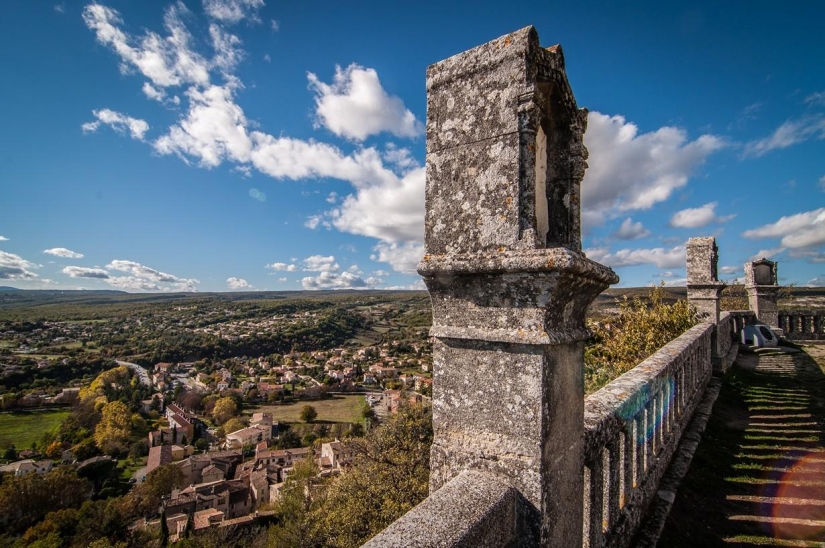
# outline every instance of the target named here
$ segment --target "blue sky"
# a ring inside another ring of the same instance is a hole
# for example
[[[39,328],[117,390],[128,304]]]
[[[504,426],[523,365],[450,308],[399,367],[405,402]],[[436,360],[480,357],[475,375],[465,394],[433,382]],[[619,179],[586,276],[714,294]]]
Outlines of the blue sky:
[[[614,267],[625,286],[684,283],[684,246],[689,236],[717,236],[722,280],[741,277],[743,262],[763,256],[779,261],[781,283],[825,286],[825,32],[825,3],[810,1],[786,5],[755,1],[670,3],[662,2],[277,2],[266,0],[106,1],[101,3],[6,0],[0,8],[0,238],[0,285],[30,288],[148,291],[423,287],[413,271],[422,253],[426,66],[532,23],[545,45],[563,44],[569,79],[580,106],[589,108],[589,168],[583,184],[583,245],[589,257]]]

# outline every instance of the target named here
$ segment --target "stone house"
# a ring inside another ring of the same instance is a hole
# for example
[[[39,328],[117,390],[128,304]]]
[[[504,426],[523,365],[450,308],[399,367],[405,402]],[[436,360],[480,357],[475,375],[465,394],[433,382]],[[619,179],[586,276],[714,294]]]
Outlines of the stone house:
[[[191,514],[205,510],[217,510],[226,518],[230,519],[248,514],[253,509],[253,502],[249,486],[241,480],[221,480],[213,482],[191,485],[185,489],[172,491],[172,496],[167,506],[167,512],[172,514],[181,513]]]
[[[336,439],[335,441],[321,444],[320,462],[319,463],[321,467],[335,470],[339,469],[352,463],[354,453],[347,445]]]
[[[226,447],[237,449],[247,445],[254,445],[262,441],[271,439],[272,430],[270,425],[259,425],[257,426],[251,426],[231,433],[226,436]]]
[[[236,466],[242,462],[242,456],[240,451],[222,451],[220,452],[215,452],[193,455],[185,459],[178,464],[184,475],[184,485],[204,483],[203,473],[209,466],[213,466],[222,472],[224,478],[229,478],[234,476]]]
[[[150,447],[147,463],[146,474],[148,475],[152,471],[160,466],[173,462],[172,446],[168,445],[160,445],[156,446]]]
[[[0,473],[10,473],[16,476],[23,476],[31,473],[35,473],[42,475],[47,473],[52,470],[53,464],[51,460],[45,460],[37,461],[30,459],[24,459],[0,467]]]

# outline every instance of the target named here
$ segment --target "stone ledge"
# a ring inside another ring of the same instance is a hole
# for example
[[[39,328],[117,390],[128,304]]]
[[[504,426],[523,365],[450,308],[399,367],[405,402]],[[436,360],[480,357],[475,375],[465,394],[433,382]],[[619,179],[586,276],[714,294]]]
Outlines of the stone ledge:
[[[600,448],[605,444],[599,439],[608,435],[616,433],[619,427],[617,417],[623,416],[623,409],[643,409],[652,395],[659,392],[661,385],[667,383],[673,371],[686,354],[702,343],[703,338],[709,337],[715,326],[710,323],[701,323],[694,326],[633,368],[585,399],[585,430],[586,450],[592,451],[592,447]],[[705,389],[696,387],[686,387],[691,391]],[[693,393],[687,393],[686,401],[693,397]]]
[[[449,482],[365,544],[364,548],[465,548],[505,547],[513,544],[517,536],[517,490],[490,475],[473,471],[465,471]]]
[[[442,255],[424,255],[418,267],[418,273],[425,277],[442,275],[515,273],[530,272],[570,272],[608,284],[618,283],[619,279],[612,269],[588,259],[582,254],[560,247],[546,249],[507,251],[472,254]]]
[[[574,329],[576,328],[561,329],[549,334],[546,330],[504,329],[473,327],[445,326],[434,325],[430,330],[430,336],[440,338],[447,338],[533,345],[559,345],[588,339],[591,334],[587,328]]]

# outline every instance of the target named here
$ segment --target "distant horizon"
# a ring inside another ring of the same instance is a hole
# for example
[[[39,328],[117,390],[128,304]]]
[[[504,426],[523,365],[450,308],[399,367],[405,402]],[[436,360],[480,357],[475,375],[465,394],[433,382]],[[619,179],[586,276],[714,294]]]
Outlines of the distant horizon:
[[[775,260],[782,285],[825,286],[825,71],[815,69],[825,48],[824,3],[803,3],[784,8],[763,0],[720,4],[704,0],[681,5],[646,0],[626,6],[603,0],[553,5],[553,10],[484,0],[467,6],[424,0],[411,5],[365,0],[355,8],[328,0],[312,5],[251,0],[192,0],[139,3],[105,0],[83,2],[11,0],[4,3],[0,29],[8,47],[0,49],[7,85],[0,87],[5,123],[0,131],[0,281],[24,289],[107,289],[131,292],[207,292],[425,288],[415,269],[424,253],[426,66],[532,24],[544,45],[562,44],[567,74],[578,105],[589,109],[585,139],[590,163],[582,185],[582,247],[589,258],[615,269],[622,287],[686,284],[685,245],[690,236],[715,236],[719,246],[719,276],[724,281],[742,280],[744,263],[762,257]]]

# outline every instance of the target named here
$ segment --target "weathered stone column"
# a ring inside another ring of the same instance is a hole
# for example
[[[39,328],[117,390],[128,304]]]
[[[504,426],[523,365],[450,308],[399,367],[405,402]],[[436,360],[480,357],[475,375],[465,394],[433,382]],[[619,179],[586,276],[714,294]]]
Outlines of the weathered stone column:
[[[582,143],[587,111],[578,108],[566,78],[561,47],[540,48],[536,29],[528,27],[429,67],[427,75],[426,254],[419,265],[433,302],[434,374],[431,488],[433,492],[467,468],[493,474],[515,486],[520,494],[519,516],[522,546],[581,546],[582,530],[583,342],[588,335],[584,323],[586,308],[598,294],[619,279],[613,271],[581,255],[579,190],[588,154]]]
[[[778,287],[777,263],[764,258],[745,264],[745,287],[748,295],[749,307],[756,315],[759,321],[771,327],[778,327],[778,318],[777,301],[779,286]]]
[[[687,295],[688,301],[696,310],[699,317],[718,324],[720,311],[719,302],[720,294],[725,285],[718,281],[717,275],[718,261],[718,249],[714,237],[699,237],[688,239],[686,259],[687,265]]]
[[[698,237],[688,239],[686,257],[687,269],[687,300],[696,309],[697,317],[702,321],[711,322],[717,326],[712,335],[711,347],[712,351],[712,361],[717,372],[724,372],[727,367],[726,358],[730,345],[730,341],[720,338],[719,327],[720,311],[719,298],[725,284],[718,281],[718,249],[714,237]],[[725,331],[723,337],[730,339],[729,331]]]

